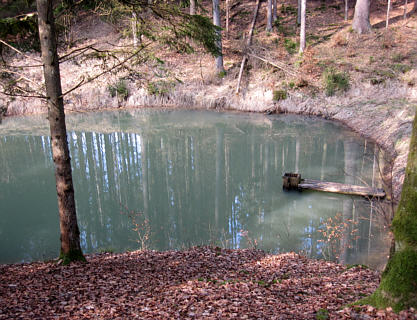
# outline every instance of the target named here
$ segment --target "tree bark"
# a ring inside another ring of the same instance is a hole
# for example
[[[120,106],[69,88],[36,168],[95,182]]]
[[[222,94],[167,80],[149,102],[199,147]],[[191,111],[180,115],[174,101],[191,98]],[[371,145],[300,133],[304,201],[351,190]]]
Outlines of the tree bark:
[[[230,5],[229,0],[226,0],[225,3],[226,11],[225,9],[226,13],[226,37],[229,38],[229,33],[230,29],[229,31],[230,14]]]
[[[297,25],[300,25],[301,23],[301,1],[303,0],[298,0],[297,9]]]
[[[196,0],[190,0],[190,15],[195,15],[196,13]]]
[[[80,245],[79,231],[77,222],[72,173],[67,137],[59,65],[57,50],[55,26],[53,12],[52,0],[37,0],[38,18],[39,35],[41,47],[45,83],[48,100],[48,116],[50,127],[52,155],[55,167],[55,173],[60,225],[60,231],[61,249],[60,256],[65,264],[75,260],[85,260]]]
[[[277,0],[273,0],[273,21],[274,23],[277,19]]]
[[[301,0],[301,18],[300,37],[300,44],[299,53],[303,53],[305,49],[306,45],[306,36],[305,32],[306,26],[306,0]]]
[[[138,44],[137,31],[137,16],[136,12],[133,11],[132,14],[132,20],[131,22],[132,26],[133,44],[134,48],[136,48]]]
[[[220,53],[220,55],[216,56],[215,60],[216,62],[216,69],[217,73],[224,72],[223,60],[222,49],[221,32],[219,29],[217,32],[220,38],[221,39],[217,41],[217,47]],[[219,0],[213,0],[213,24],[216,26],[221,27],[220,15],[220,11]]]
[[[272,30],[272,0],[267,0],[267,23],[266,30],[267,32],[271,32]]]
[[[348,20],[349,6],[349,0],[345,0],[345,9],[344,20],[346,21]]]
[[[371,32],[371,27],[369,17],[370,4],[370,0],[357,0],[355,7],[354,17],[352,25],[353,30],[360,34],[367,33]]]
[[[390,12],[391,6],[391,0],[388,0],[387,6],[386,21],[386,29],[388,29],[389,23]]]

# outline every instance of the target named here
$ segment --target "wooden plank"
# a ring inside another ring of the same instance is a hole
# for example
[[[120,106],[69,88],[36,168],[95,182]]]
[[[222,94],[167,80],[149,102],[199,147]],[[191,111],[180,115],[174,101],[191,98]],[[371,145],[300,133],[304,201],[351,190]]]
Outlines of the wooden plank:
[[[348,185],[339,183],[331,182],[326,182],[317,180],[303,179],[301,183],[298,186],[299,188],[304,189],[309,189],[313,190],[329,192],[345,194],[350,195],[357,195],[361,196],[370,197],[384,198],[386,194],[383,189],[360,186]]]

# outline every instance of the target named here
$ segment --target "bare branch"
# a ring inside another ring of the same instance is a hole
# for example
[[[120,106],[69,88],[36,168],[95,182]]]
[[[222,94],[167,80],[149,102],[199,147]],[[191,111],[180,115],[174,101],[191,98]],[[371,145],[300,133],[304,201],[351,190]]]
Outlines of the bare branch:
[[[97,44],[95,43],[91,45],[90,45],[80,48],[78,48],[70,52],[69,53],[59,57],[60,62],[63,62],[67,60],[63,60],[70,56],[76,52],[83,51],[80,53],[83,53],[89,49],[91,49],[94,44]]]
[[[42,61],[38,59],[31,57],[25,54],[19,50],[15,48],[6,42],[0,39],[0,43],[2,43],[18,53],[26,57],[27,58],[35,61],[41,63]]]
[[[112,67],[102,72],[91,78],[90,78],[86,81],[84,81],[84,79],[77,85],[68,91],[63,94],[62,93],[62,97],[80,87],[95,80],[103,75],[112,71],[116,69],[124,64],[139,54],[145,47],[146,46],[142,46],[139,50],[135,51],[135,52],[125,59],[121,61]]]
[[[280,69],[289,74],[293,76],[297,76],[297,72],[292,70],[287,66],[286,65],[279,62],[272,62],[266,59],[251,53],[248,53],[249,56],[253,57],[271,65],[276,68]]]
[[[80,87],[84,84],[84,82],[85,78],[83,77],[81,81],[75,86],[64,93],[63,92],[62,97],[66,95]]]
[[[38,83],[33,80],[30,79],[24,76],[18,72],[17,72],[10,70],[4,69],[0,69],[0,72],[5,72],[17,75],[21,78],[15,81],[17,82],[21,79],[23,79],[35,85],[38,85]]]
[[[23,94],[9,93],[4,91],[0,91],[0,94],[7,95],[5,96],[18,97],[24,97],[33,98],[48,99],[48,97],[41,95],[29,95]],[[24,92],[25,91],[19,88],[21,90]]]

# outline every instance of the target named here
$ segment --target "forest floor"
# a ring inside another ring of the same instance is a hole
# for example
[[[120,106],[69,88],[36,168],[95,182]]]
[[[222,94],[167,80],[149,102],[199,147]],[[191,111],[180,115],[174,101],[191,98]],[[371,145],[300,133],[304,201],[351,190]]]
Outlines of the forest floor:
[[[254,249],[237,250],[203,247],[197,247],[182,251],[157,252],[153,251],[139,251],[120,254],[105,253],[87,256],[88,263],[74,263],[66,267],[52,262],[9,265],[0,265],[0,319],[373,319],[417,319],[417,312],[412,309],[396,314],[390,309],[380,310],[367,306],[359,307],[348,307],[347,305],[373,292],[378,287],[379,277],[378,272],[359,266],[347,267],[331,262],[308,259],[293,253],[270,255]]]

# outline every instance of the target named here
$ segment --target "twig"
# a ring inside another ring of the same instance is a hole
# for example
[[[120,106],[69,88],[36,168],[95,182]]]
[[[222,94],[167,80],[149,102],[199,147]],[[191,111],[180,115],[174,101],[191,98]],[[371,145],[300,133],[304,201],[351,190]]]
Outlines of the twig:
[[[109,69],[106,70],[91,78],[90,78],[86,81],[84,81],[84,79],[78,84],[74,87],[63,94],[62,94],[61,98],[62,97],[80,87],[84,85],[93,81],[103,75],[119,67],[139,54],[145,47],[143,47],[141,48],[125,59],[120,62]]]
[[[275,67],[282,70],[287,73],[293,76],[297,76],[297,72],[295,71],[290,70],[285,64],[280,65],[278,65],[282,63],[276,62],[275,63],[251,53],[248,53],[249,56],[253,57],[271,65],[274,67]]]
[[[75,90],[83,85],[85,78],[83,77],[81,81],[75,86],[64,93],[63,92],[62,97],[66,95]]]
[[[48,99],[48,97],[41,95],[27,95],[12,93],[8,93],[4,91],[0,91],[0,94],[3,94],[8,96],[17,97],[24,97],[33,98]],[[25,91],[23,90],[19,88],[20,90]]]
[[[91,45],[90,45],[80,48],[75,49],[67,54],[63,55],[64,56],[59,57],[60,62],[64,59],[76,52],[83,51],[81,52],[85,52],[87,50],[92,48],[94,44],[97,44],[95,43]]]
[[[0,43],[2,43],[10,48],[15,51],[29,59],[31,59],[40,63],[42,63],[42,61],[38,59],[31,57],[25,54],[19,50],[15,48],[6,42],[0,39]]]
[[[33,80],[30,79],[24,76],[17,72],[5,69],[0,69],[0,72],[5,72],[15,74],[19,76],[21,78],[15,81],[17,82],[21,79],[23,79],[35,85],[38,85],[38,83]]]

